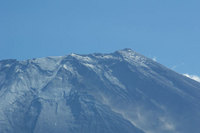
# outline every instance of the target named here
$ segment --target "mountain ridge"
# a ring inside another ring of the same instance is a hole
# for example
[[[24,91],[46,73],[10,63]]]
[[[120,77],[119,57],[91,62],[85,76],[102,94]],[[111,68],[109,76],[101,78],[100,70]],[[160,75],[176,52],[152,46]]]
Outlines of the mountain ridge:
[[[88,133],[92,132],[107,133],[130,133],[150,133],[154,132],[165,133],[169,132],[176,133],[185,133],[189,132],[198,133],[200,129],[198,125],[200,113],[198,112],[200,108],[200,83],[192,80],[167,68],[160,64],[135,52],[130,49],[123,49],[110,54],[105,54],[95,53],[86,55],[72,54],[66,56],[52,57],[47,57],[23,61],[11,60],[6,60],[0,61],[0,131],[4,133],[24,132],[29,133],[55,132]]]

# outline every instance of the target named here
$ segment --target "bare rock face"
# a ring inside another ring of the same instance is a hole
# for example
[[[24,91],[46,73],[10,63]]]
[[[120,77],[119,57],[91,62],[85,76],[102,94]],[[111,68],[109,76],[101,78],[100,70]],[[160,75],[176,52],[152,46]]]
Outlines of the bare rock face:
[[[57,57],[49,57],[29,60],[25,61],[9,60],[4,60],[0,61],[0,133],[200,133],[200,83],[196,82],[169,69],[156,62],[141,55],[129,49],[125,49],[109,54],[93,54],[85,55],[71,54],[67,56]]]

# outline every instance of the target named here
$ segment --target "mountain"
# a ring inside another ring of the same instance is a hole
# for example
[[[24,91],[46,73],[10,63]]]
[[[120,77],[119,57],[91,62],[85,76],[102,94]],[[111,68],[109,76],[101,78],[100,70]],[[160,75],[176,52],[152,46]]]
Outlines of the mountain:
[[[200,83],[188,78],[169,69],[156,62],[137,53],[129,49],[123,49],[110,54],[100,54],[98,53],[85,55],[73,54],[65,56],[40,58],[23,61],[11,60],[4,60],[0,61],[0,133],[200,133]]]

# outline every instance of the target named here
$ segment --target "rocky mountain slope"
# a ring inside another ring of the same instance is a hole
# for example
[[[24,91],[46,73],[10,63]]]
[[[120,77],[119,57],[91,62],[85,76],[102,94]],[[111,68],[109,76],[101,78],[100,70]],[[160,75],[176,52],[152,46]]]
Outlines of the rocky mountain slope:
[[[109,54],[93,54],[85,55],[71,54],[66,56],[41,58],[23,61],[11,60],[4,60],[0,61],[0,133],[200,133],[200,83],[199,83],[173,71],[152,60],[145,57],[129,49],[125,49]]]

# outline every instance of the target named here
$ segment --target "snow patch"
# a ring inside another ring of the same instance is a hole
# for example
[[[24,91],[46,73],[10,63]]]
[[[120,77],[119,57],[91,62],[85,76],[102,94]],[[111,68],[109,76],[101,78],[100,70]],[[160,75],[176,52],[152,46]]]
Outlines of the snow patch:
[[[30,61],[40,66],[42,69],[47,70],[53,71],[54,70],[58,67],[61,61],[64,57],[59,56],[57,57],[52,57],[40,58],[32,60]]]
[[[71,72],[73,72],[73,68],[69,65],[64,64],[63,67],[65,69]]]
[[[130,63],[134,63],[133,64],[138,66],[139,65],[147,68],[149,67],[145,64],[147,60],[146,58],[136,53],[131,50],[125,51],[121,50],[123,51],[118,51],[123,57],[124,59]]]
[[[96,68],[95,67],[94,65],[86,63],[84,63],[82,64],[92,69]]]
[[[20,72],[18,73],[23,72],[21,69],[17,68],[16,71],[16,72]]]
[[[71,56],[72,56],[81,61],[88,62],[93,62],[93,61],[90,57],[86,56],[83,56],[72,53]]]
[[[125,90],[127,88],[122,84],[121,84],[119,80],[110,73],[106,72],[105,74],[104,72],[104,75],[110,82],[119,87]]]
[[[99,55],[94,57],[97,57],[95,58],[102,59],[114,59],[115,60],[119,58],[112,56],[114,55]]]
[[[10,67],[11,65],[10,64],[6,64],[5,67]]]
[[[157,62],[157,57],[153,57],[152,60],[156,62]]]

